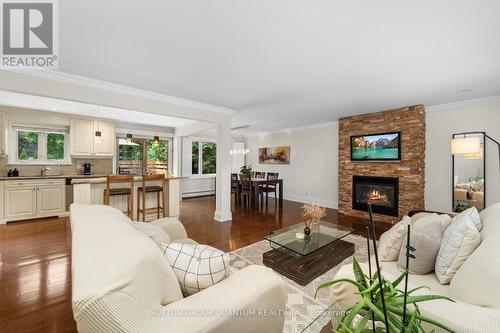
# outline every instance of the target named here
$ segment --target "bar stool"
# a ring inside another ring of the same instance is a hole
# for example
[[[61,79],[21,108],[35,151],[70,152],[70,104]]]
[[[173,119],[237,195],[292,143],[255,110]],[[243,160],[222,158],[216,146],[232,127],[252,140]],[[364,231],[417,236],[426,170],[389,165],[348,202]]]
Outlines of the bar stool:
[[[110,200],[111,196],[127,195],[127,211],[125,212],[129,218],[133,219],[133,195],[134,181],[134,177],[129,175],[108,175],[107,177],[106,188],[103,194],[103,201],[104,205],[110,205]],[[112,183],[129,183],[129,187],[119,188],[111,188]]]
[[[155,175],[144,175],[142,178],[142,186],[138,188],[137,195],[137,220],[140,220],[140,214],[142,211],[142,221],[145,222],[147,212],[150,211],[156,210],[157,218],[160,219],[160,210],[164,211],[163,210],[164,194],[164,189],[166,181],[164,174],[159,174]],[[147,193],[156,193],[156,197],[157,201],[155,207],[146,208],[146,197]],[[161,179],[162,183],[161,186],[146,186],[146,181],[157,181]],[[161,202],[160,199],[160,193],[161,195]],[[142,202],[142,209],[141,206],[141,200]]]

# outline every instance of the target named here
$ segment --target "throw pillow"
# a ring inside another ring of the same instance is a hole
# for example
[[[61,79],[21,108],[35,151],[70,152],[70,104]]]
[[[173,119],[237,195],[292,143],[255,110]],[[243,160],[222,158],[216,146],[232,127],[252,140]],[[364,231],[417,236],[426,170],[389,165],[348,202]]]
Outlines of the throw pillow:
[[[160,227],[156,225],[151,224],[142,222],[134,222],[133,225],[135,228],[153,240],[155,243],[160,244],[167,244],[171,242],[170,236]]]
[[[179,282],[182,293],[186,296],[192,295],[221,281],[229,275],[229,265],[230,259],[229,254],[207,245],[174,243],[161,245],[167,260],[172,268]]]
[[[479,232],[470,214],[467,211],[456,216],[444,233],[440,249],[436,261],[435,270],[437,278],[441,284],[448,284],[463,263],[475,249],[479,246],[481,239]]]
[[[495,233],[490,235],[482,241],[480,245],[467,259],[456,273],[450,283],[449,290],[449,296],[454,299],[467,303],[489,308],[500,309],[500,257],[498,254],[498,246],[500,243],[500,233]]]
[[[433,271],[435,266],[436,258],[440,249],[441,241],[443,232],[440,223],[432,223],[425,226],[426,227],[420,226],[418,230],[416,227],[412,227],[410,237],[410,246],[416,249],[412,253],[416,258],[410,258],[409,271],[410,274],[424,275]],[[406,270],[406,252],[407,236],[405,236],[399,253],[398,266]]]
[[[476,208],[477,207],[472,207],[455,216],[452,221],[451,223],[455,223],[456,220],[465,219],[470,219],[476,227],[478,231],[481,231],[482,227],[481,219],[479,213]]]
[[[378,252],[380,261],[396,261],[398,258],[401,246],[404,238],[406,234],[407,225],[411,224],[411,220],[409,216],[404,216],[402,220],[400,221],[390,229],[381,235],[380,239],[379,244]]]
[[[439,215],[435,213],[433,213],[430,215],[425,216],[413,221],[412,225],[415,229],[419,230],[420,229],[424,229],[429,225],[433,224],[437,224],[441,226],[441,229],[443,233],[452,221],[451,217],[447,214],[443,214]]]

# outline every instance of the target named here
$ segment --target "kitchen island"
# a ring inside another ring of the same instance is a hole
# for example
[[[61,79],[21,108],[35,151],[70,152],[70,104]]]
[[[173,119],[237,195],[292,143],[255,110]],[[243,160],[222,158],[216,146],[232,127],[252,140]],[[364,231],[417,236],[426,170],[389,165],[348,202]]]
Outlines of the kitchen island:
[[[84,178],[76,178],[72,179],[73,189],[73,202],[83,204],[103,204],[103,194],[106,187],[107,177],[88,177]],[[180,189],[180,181],[181,177],[167,177],[165,180],[165,186],[163,196],[164,200],[163,204],[165,217],[179,217]],[[137,221],[137,188],[142,186],[142,176],[134,176],[133,210],[133,219]],[[110,205],[122,211],[126,211],[127,203],[127,196],[114,196],[110,198]],[[156,194],[152,193],[148,193],[146,199],[146,207],[148,208],[156,206]],[[146,184],[148,186],[161,186],[161,181],[151,181]],[[111,184],[111,188],[129,187],[125,182],[124,184]],[[156,214],[150,214],[146,220],[156,219]]]

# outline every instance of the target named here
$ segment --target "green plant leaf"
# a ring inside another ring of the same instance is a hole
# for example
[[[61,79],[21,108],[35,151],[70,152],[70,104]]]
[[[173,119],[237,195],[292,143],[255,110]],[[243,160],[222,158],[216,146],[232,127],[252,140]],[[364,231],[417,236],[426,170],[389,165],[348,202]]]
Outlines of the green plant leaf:
[[[348,314],[344,319],[342,322],[347,326],[350,327],[352,322],[355,317],[365,305],[362,301],[357,303],[351,309]]]
[[[365,328],[367,324],[371,317],[371,312],[367,312],[362,318],[357,327],[354,331],[354,333],[362,333],[364,328]]]
[[[321,289],[328,287],[337,283],[344,282],[350,283],[357,287],[359,291],[361,291],[365,289],[365,287],[361,285],[357,282],[351,279],[345,278],[339,278],[341,279],[336,279],[325,283],[317,287],[316,292],[314,298],[316,298],[318,291]]]
[[[367,282],[365,278],[365,275],[358,262],[356,258],[354,256],[353,258],[353,269],[355,278],[358,283],[366,288],[368,286]]]
[[[455,301],[447,297],[439,295],[422,295],[418,296],[407,296],[407,304],[419,303],[420,302],[435,300],[447,300],[452,302],[456,302]],[[395,298],[393,300],[392,305],[403,305],[404,303],[404,295],[402,295]]]
[[[418,320],[424,321],[428,323],[432,324],[449,332],[453,333],[456,332],[446,326],[436,321],[421,315],[417,314],[416,316]],[[391,305],[386,305],[387,308],[399,315],[402,316],[403,312],[401,308],[394,307]],[[407,313],[411,315],[412,315],[414,311],[412,311],[409,309],[407,309]]]

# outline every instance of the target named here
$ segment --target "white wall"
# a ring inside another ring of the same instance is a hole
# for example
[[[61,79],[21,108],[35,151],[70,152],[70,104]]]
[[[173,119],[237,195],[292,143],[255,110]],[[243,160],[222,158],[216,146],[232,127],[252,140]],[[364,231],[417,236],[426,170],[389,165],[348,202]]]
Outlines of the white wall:
[[[314,128],[300,129],[277,133],[273,133],[247,138],[246,143],[250,153],[246,155],[246,164],[252,164],[255,171],[278,172],[280,177],[284,179],[284,197],[288,200],[303,202],[313,202],[328,207],[337,208],[338,200],[338,122],[320,125]],[[275,146],[290,146],[290,165],[273,165],[259,164],[258,157],[258,148],[272,147]]]
[[[500,142],[500,99],[490,101],[472,104],[443,109],[437,108],[428,108],[426,122],[426,170],[425,199],[426,209],[441,211],[451,211],[452,185],[451,154],[450,141],[453,133],[473,131],[483,131]],[[486,205],[500,201],[500,171],[498,146],[487,139],[486,148]]]

